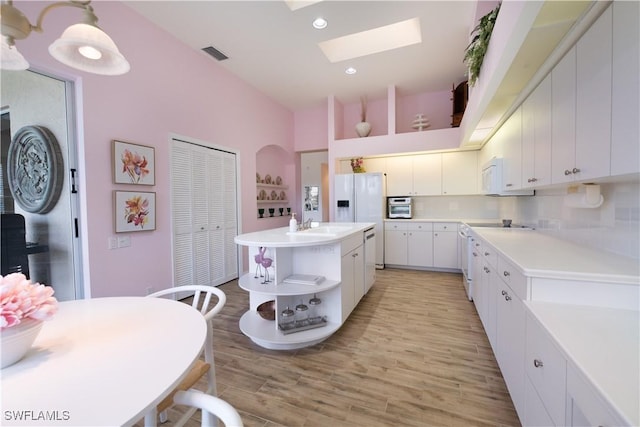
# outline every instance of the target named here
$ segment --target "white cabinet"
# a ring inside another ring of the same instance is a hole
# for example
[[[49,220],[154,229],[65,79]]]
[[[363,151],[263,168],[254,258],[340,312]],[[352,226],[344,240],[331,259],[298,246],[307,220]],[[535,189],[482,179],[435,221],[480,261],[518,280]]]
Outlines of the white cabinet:
[[[613,413],[592,386],[577,369],[570,363],[568,363],[566,377],[566,419],[564,425],[573,427],[592,426],[618,426],[627,424]]]
[[[344,322],[358,303],[364,294],[364,257],[363,244],[354,249],[342,256],[341,260],[342,276],[341,292],[342,296],[342,321]]]
[[[522,128],[521,107],[519,107],[507,120],[499,130],[498,138],[503,141],[503,186],[502,190],[507,191],[514,190],[522,188]]]
[[[609,176],[610,172],[611,149],[612,65],[612,8],[608,7],[577,43],[576,96],[576,179],[581,180]]]
[[[554,68],[552,72],[552,164],[552,183],[572,182],[579,175],[576,162],[576,49],[574,46]]]
[[[522,104],[522,188],[530,188],[548,185],[551,183],[551,75],[548,75]]]
[[[387,177],[387,194],[390,196],[421,196],[440,195],[442,190],[442,159],[441,154],[426,154],[422,155],[390,157],[386,159]]]
[[[171,150],[171,188],[173,237],[174,287],[185,284],[218,285],[238,277],[237,259],[237,248],[233,240],[237,232],[235,155],[182,142],[174,141]]]
[[[429,267],[433,265],[433,240],[432,223],[428,222],[385,222],[385,264],[402,266],[425,267]]]
[[[548,425],[563,426],[565,421],[565,402],[566,362],[561,352],[556,346],[552,339],[531,313],[526,314],[526,326],[525,371],[533,390],[527,389],[526,403],[532,402],[527,407],[525,419],[525,424],[530,426],[539,425],[536,421],[548,417],[553,421]],[[542,407],[536,407],[535,396],[539,397]]]
[[[442,153],[442,195],[466,195],[479,194],[479,180],[478,151],[462,151],[458,152],[452,152]]]
[[[433,266],[437,268],[444,268],[453,269],[458,268],[458,244],[457,223],[433,223]]]
[[[617,175],[640,172],[640,119],[640,99],[638,95],[640,91],[640,2],[634,1],[619,1],[613,3],[613,42],[612,65],[612,108],[611,175]]]

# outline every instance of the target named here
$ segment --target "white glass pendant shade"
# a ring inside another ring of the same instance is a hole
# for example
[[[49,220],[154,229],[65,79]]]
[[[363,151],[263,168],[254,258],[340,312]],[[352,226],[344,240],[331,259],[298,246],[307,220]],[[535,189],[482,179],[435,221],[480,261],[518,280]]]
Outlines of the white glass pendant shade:
[[[63,33],[60,38],[50,45],[49,52],[54,58],[66,65],[87,72],[105,75],[118,75],[126,73],[130,70],[130,66],[113,41],[109,36],[97,27],[89,24],[80,23],[68,27]]]
[[[22,55],[17,49],[14,45],[10,45],[6,38],[4,36],[2,39],[2,45],[0,54],[0,58],[1,62],[0,67],[3,70],[25,70],[29,68],[29,64]]]

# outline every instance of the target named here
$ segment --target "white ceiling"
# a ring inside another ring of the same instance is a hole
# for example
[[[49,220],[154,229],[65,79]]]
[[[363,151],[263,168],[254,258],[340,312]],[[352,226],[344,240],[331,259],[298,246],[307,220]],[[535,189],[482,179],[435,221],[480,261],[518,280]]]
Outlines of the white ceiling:
[[[265,0],[261,1],[124,1],[127,5],[196,50],[212,45],[230,58],[218,63],[284,106],[294,111],[326,105],[328,95],[333,95],[344,103],[356,102],[364,94],[370,99],[385,98],[389,85],[395,85],[401,95],[450,90],[452,86],[466,79],[463,58],[476,10],[477,1],[323,1],[292,11],[284,0]],[[419,17],[422,31],[422,43],[402,48],[335,63],[330,63],[318,46],[319,42],[409,19]],[[311,21],[320,16],[329,21],[325,30],[315,30]],[[354,75],[348,75],[343,71],[351,65],[359,71]]]

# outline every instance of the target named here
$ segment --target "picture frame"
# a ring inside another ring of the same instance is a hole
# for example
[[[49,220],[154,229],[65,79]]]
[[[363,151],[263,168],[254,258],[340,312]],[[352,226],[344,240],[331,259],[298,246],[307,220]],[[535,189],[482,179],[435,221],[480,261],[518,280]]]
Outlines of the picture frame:
[[[116,140],[113,140],[113,154],[112,158],[113,168],[114,183],[119,184],[150,185],[155,185],[155,150],[153,147]]]
[[[156,229],[156,192],[122,191],[114,191],[114,208],[115,230],[116,233],[148,231],[152,231]]]

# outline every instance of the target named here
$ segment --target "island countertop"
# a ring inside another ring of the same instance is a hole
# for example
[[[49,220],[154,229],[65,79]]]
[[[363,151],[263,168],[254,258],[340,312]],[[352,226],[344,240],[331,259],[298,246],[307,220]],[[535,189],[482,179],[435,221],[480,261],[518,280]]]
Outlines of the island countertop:
[[[292,247],[296,247],[313,246],[321,244],[326,244],[338,242],[356,233],[366,230],[375,226],[375,223],[369,222],[364,223],[319,223],[310,229],[293,232],[289,232],[289,227],[284,227],[248,233],[239,235],[234,238],[234,242],[239,245],[246,246]],[[377,230],[379,233],[383,230]]]

